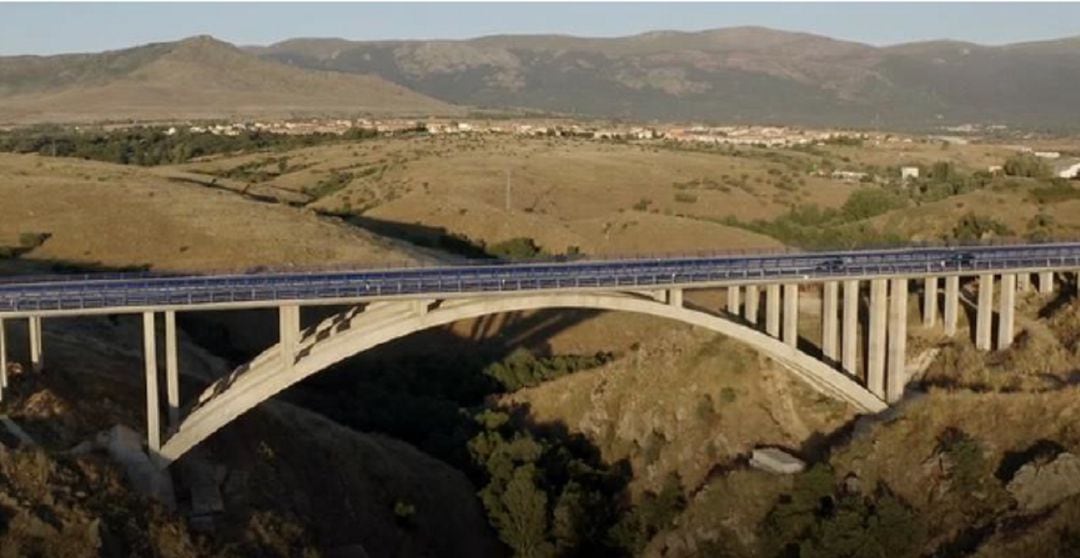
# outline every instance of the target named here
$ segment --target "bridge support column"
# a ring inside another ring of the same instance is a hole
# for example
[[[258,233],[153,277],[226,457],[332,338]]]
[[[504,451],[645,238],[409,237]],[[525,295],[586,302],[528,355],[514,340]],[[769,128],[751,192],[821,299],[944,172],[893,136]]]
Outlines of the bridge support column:
[[[679,288],[672,288],[667,291],[667,304],[674,307],[681,308],[684,306],[683,289]]]
[[[419,315],[427,314],[431,307],[434,301],[427,299],[423,299],[421,300],[415,300],[413,303],[415,312]],[[670,295],[670,291],[665,291],[660,293],[662,299],[669,299]]]
[[[891,280],[891,285],[888,332],[888,379],[886,393],[887,402],[892,403],[901,399],[907,382],[906,357],[907,324],[908,312],[908,281],[905,277]]]
[[[859,294],[859,280],[845,280],[843,290],[843,302],[842,311],[843,315],[841,356],[843,370],[852,376],[857,376],[858,326]]]
[[[869,330],[867,352],[867,388],[877,397],[885,400],[886,329],[888,309],[887,300],[887,280],[883,279],[871,279],[869,318]]]
[[[1000,350],[1008,348],[1012,343],[1014,336],[1015,305],[1016,283],[1017,276],[1014,274],[1002,274],[1001,279],[999,309],[999,316],[997,348]]]
[[[7,357],[6,334],[6,326],[3,318],[0,318],[0,402],[3,398],[3,389],[7,387]]]
[[[766,332],[771,336],[779,339],[781,326],[780,321],[781,299],[781,286],[778,284],[769,284],[766,288]]]
[[[954,336],[957,330],[959,301],[959,276],[947,276],[945,279],[945,296],[944,319],[944,327],[946,335],[950,336]]]
[[[980,350],[991,350],[991,330],[993,310],[993,296],[994,276],[991,274],[984,274],[979,276],[978,299],[976,322],[976,329],[975,340],[976,348]]]
[[[143,312],[144,353],[146,398],[147,428],[147,438],[149,453],[153,456],[159,452],[161,445],[160,416],[156,343],[155,313],[151,312]]]
[[[167,410],[169,429],[173,430],[179,426],[179,381],[178,358],[178,342],[176,326],[176,317],[174,311],[165,311],[164,315],[165,325],[165,351]]]
[[[740,287],[736,285],[727,286],[726,292],[727,298],[727,312],[734,316],[738,316],[740,311]]]
[[[835,281],[830,281],[823,284],[822,301],[822,351],[825,358],[831,362],[836,362],[838,358],[837,342],[838,338],[838,305],[839,283]]]
[[[31,370],[37,372],[41,370],[43,365],[42,319],[38,316],[32,316],[28,318],[28,330],[29,350]]]
[[[279,309],[279,338],[281,347],[283,363],[287,370],[291,371],[295,362],[296,350],[300,329],[300,318],[299,307],[296,305],[282,305]]]
[[[751,324],[758,324],[758,318],[760,298],[759,287],[756,285],[747,285],[746,290],[746,299],[743,309],[746,320]]]
[[[1031,287],[1031,277],[1030,273],[1026,273],[1017,274],[1017,288],[1018,292],[1022,293],[1026,293],[1030,291]]]
[[[799,297],[799,285],[794,283],[783,285],[783,341],[788,345],[792,347],[796,347],[798,342]]]
[[[1039,293],[1044,295],[1053,293],[1054,287],[1054,276],[1053,272],[1040,272],[1038,275],[1038,285]]]
[[[931,327],[935,326],[937,322],[938,304],[938,289],[939,277],[926,277],[924,286],[923,323],[924,327]]]

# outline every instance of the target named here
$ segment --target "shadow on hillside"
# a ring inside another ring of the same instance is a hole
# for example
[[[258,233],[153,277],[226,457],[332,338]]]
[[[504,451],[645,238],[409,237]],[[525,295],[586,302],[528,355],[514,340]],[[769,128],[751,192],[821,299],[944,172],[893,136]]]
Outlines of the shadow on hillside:
[[[435,227],[416,223],[412,224],[375,218],[361,215],[339,215],[327,214],[339,217],[346,223],[379,235],[407,242],[422,247],[439,250],[458,256],[477,259],[491,259],[483,245],[475,242],[462,235],[450,232],[443,227]]]

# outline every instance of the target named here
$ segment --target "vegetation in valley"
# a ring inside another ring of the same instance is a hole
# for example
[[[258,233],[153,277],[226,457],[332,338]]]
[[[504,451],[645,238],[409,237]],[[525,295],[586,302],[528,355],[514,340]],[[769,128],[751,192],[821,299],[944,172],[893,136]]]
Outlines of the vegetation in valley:
[[[200,157],[225,153],[234,153],[267,150],[281,151],[335,142],[363,139],[375,135],[371,130],[355,129],[343,135],[331,134],[314,134],[288,135],[251,131],[232,136],[178,129],[169,130],[163,127],[137,127],[114,131],[98,130],[77,130],[48,126],[13,130],[0,133],[0,151],[15,153],[34,153],[47,156],[70,157],[128,165],[149,166],[184,163]]]

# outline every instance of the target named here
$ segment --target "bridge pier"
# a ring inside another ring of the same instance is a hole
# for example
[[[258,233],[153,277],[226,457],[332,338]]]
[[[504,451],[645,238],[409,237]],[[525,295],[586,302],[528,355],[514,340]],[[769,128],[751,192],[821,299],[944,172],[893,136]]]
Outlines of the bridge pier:
[[[938,289],[939,277],[926,277],[924,286],[923,323],[924,327],[931,327],[935,326],[937,322],[938,304]]]
[[[143,312],[143,321],[145,380],[146,396],[147,440],[149,453],[154,456],[159,453],[161,446],[160,413],[157,363],[155,314],[151,312]]]
[[[959,303],[959,276],[947,276],[945,279],[945,296],[944,319],[944,329],[947,336],[954,336],[957,330]]]
[[[832,362],[836,362],[838,355],[837,347],[838,329],[838,303],[839,283],[835,281],[830,281],[823,284],[822,301],[822,351],[825,358]]]
[[[295,363],[296,348],[298,344],[298,339],[300,331],[300,322],[299,307],[295,305],[282,305],[279,309],[279,336],[283,365],[287,371],[291,371]]]
[[[166,388],[168,425],[170,430],[175,430],[179,424],[179,414],[180,410],[179,399],[178,340],[176,326],[176,317],[174,311],[165,311],[164,315],[165,327],[165,342]]]
[[[983,274],[979,276],[978,297],[976,317],[976,323],[975,344],[977,349],[987,351],[992,350],[991,339],[991,330],[993,310],[993,298],[994,276],[991,274]]]
[[[907,381],[906,360],[906,350],[908,307],[908,279],[904,278],[891,279],[889,313],[888,336],[888,361],[886,399],[887,403],[893,403],[902,398]]]
[[[843,315],[841,356],[842,360],[842,369],[851,376],[857,376],[858,326],[859,295],[860,285],[858,280],[845,280],[843,290],[843,299],[842,311]]]
[[[677,308],[682,308],[684,305],[683,289],[679,288],[673,288],[667,290],[667,304]],[[425,302],[425,314],[426,312],[427,305]]]
[[[1039,293],[1045,295],[1052,294],[1054,290],[1054,276],[1053,272],[1040,272],[1038,275],[1038,287]]]
[[[726,288],[727,302],[727,312],[733,316],[739,316],[740,310],[740,287],[737,285],[731,285]]]
[[[799,286],[797,283],[783,284],[783,302],[784,306],[783,315],[783,340],[788,346],[797,347],[798,340],[799,296]]]
[[[1025,272],[1017,275],[1017,288],[1018,292],[1022,293],[1026,293],[1030,291],[1031,287],[1031,274]]]
[[[886,344],[887,298],[887,279],[873,279],[870,284],[869,333],[867,343],[867,387],[873,394],[881,399],[886,399],[885,386]]]
[[[0,401],[3,401],[3,391],[7,386],[7,364],[6,327],[4,319],[0,316]]]
[[[1014,274],[1002,274],[1001,279],[999,309],[999,321],[997,347],[1000,350],[1010,347],[1014,338],[1014,329],[1016,282],[1017,276]]]
[[[746,300],[743,308],[745,317],[748,323],[753,324],[758,324],[758,318],[760,298],[759,287],[756,285],[747,285],[746,290]]]
[[[43,358],[42,319],[38,316],[32,316],[28,318],[28,329],[29,351],[31,370],[35,372],[41,371],[43,367]]]
[[[779,338],[781,331],[780,317],[781,309],[781,284],[770,284],[766,286],[766,332],[772,337]]]

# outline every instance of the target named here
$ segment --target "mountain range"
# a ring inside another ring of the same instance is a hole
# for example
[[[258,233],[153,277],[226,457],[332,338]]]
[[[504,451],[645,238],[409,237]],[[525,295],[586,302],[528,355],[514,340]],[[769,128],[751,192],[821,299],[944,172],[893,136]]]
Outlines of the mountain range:
[[[738,27],[696,32],[659,31],[619,38],[585,38],[556,35],[491,36],[468,40],[352,41],[340,39],[293,39],[267,46],[236,47],[205,36],[96,54],[0,57],[0,121],[59,120],[76,116],[101,118],[202,117],[260,113],[462,114],[467,109],[529,110],[565,115],[650,120],[776,123],[902,128],[923,128],[949,124],[976,123],[1047,128],[1080,128],[1076,100],[1080,85],[1080,38],[996,46],[949,41],[922,42],[883,47],[755,27]]]
[[[259,58],[227,43],[203,35],[176,42],[151,44],[122,50],[91,54],[0,57],[0,123],[67,122],[110,120],[212,119],[234,117],[291,117],[364,113],[381,114],[458,114],[461,110],[446,103],[417,93],[374,75],[355,75],[298,68]]]

